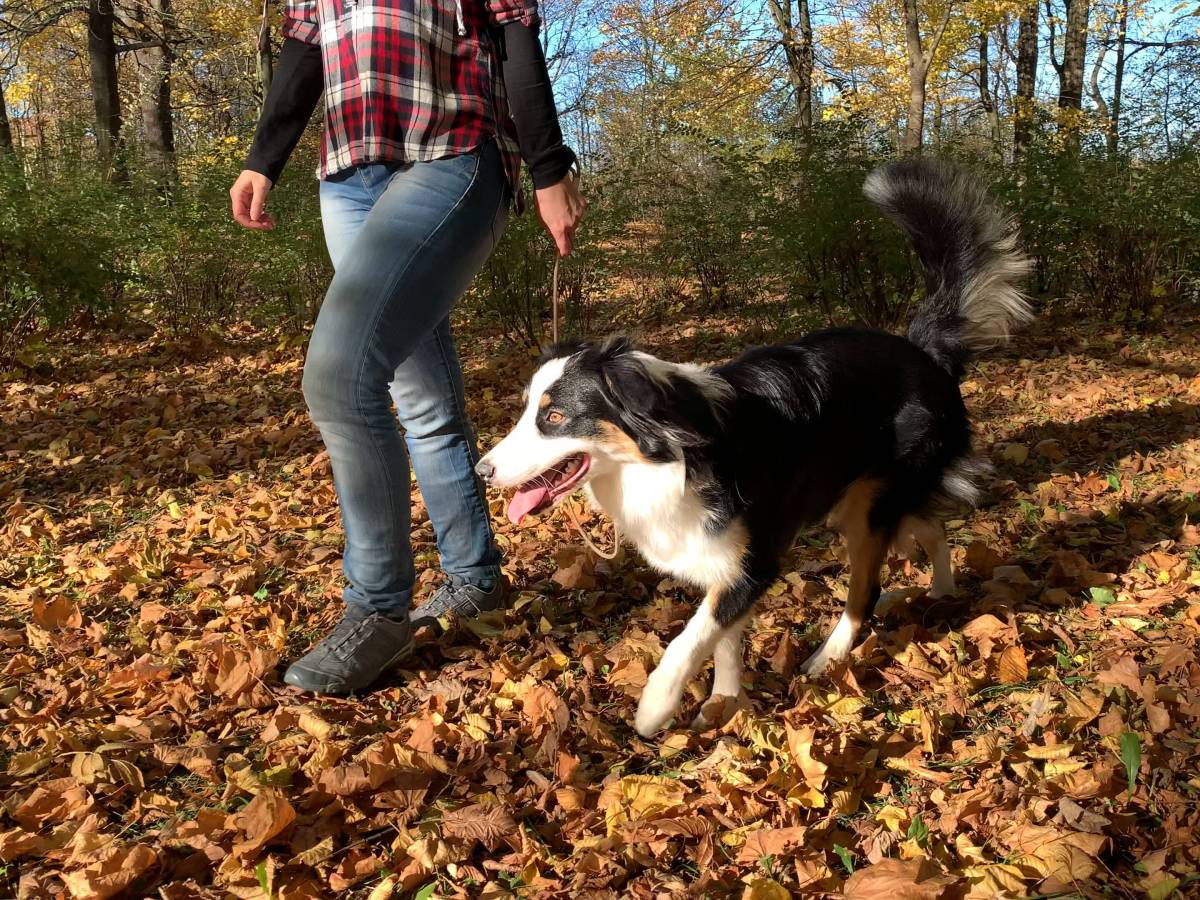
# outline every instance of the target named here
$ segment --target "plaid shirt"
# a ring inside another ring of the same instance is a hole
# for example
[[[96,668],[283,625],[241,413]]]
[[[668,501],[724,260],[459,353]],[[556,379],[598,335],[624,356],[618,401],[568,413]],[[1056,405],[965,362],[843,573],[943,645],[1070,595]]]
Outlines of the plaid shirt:
[[[465,154],[495,135],[515,196],[519,188],[520,154],[506,96],[496,44],[488,28],[515,22],[533,26],[537,21],[537,0],[285,0],[283,34],[321,47],[325,82],[325,134],[318,177],[326,177],[355,165],[379,161],[414,162]]]

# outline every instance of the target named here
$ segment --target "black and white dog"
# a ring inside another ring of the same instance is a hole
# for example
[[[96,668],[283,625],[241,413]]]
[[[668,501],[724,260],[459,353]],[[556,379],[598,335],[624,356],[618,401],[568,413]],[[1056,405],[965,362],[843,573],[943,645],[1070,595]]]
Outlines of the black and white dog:
[[[931,160],[907,160],[887,165],[868,176],[864,193],[909,235],[924,268],[927,290],[905,337],[862,328],[838,328],[812,333],[790,344],[752,348],[726,364],[710,367],[671,363],[639,351],[624,339],[553,347],[543,358],[528,387],[526,407],[514,430],[478,463],[477,472],[493,487],[517,487],[507,513],[515,523],[583,487],[655,568],[707,590],[707,596],[682,633],[671,641],[641,696],[635,722],[638,733],[650,737],[675,715],[686,685],[710,656],[714,659],[713,695],[736,696],[741,688],[741,636],[753,604],[779,574],[781,560],[801,527],[827,520],[842,533],[848,549],[850,580],[845,610],[826,640],[804,666],[810,675],[847,656],[880,594],[880,569],[893,542],[914,537],[932,561],[932,596],[955,591],[942,518],[951,509],[976,502],[981,466],[972,455],[968,417],[958,387],[972,352],[1005,340],[1012,328],[1032,318],[1017,284],[1029,267],[1017,246],[1015,229],[969,176]]]

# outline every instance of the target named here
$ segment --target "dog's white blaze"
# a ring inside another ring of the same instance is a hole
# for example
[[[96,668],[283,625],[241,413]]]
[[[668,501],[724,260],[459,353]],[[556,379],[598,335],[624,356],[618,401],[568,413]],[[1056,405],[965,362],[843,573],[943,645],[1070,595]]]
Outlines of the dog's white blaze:
[[[681,580],[706,589],[718,584],[731,584],[740,575],[745,543],[744,527],[736,522],[719,534],[711,534],[705,526],[710,514],[699,497],[687,487],[684,462],[667,463],[629,463],[594,477],[587,486],[596,503],[615,520],[623,535],[633,542],[651,565]]]
[[[689,621],[683,632],[669,644],[658,667],[649,676],[641,697],[635,719],[635,728],[642,737],[650,737],[658,731],[675,715],[688,682],[710,656],[728,629],[722,628],[713,616],[708,603],[704,603]]]
[[[492,483],[495,487],[511,487],[521,484],[548,469],[570,454],[587,449],[587,444],[575,438],[548,438],[539,431],[536,423],[541,397],[562,375],[569,358],[563,357],[551,360],[539,368],[532,377],[526,406],[517,424],[509,434],[483,458],[495,468]]]

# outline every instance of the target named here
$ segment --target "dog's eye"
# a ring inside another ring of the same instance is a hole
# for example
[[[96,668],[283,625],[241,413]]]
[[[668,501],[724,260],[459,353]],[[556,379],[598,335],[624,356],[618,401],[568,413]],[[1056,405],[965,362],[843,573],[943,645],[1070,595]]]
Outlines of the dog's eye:
[[[565,420],[565,416],[560,412],[556,410],[552,410],[547,415],[546,419],[549,424],[556,425],[563,423]]]

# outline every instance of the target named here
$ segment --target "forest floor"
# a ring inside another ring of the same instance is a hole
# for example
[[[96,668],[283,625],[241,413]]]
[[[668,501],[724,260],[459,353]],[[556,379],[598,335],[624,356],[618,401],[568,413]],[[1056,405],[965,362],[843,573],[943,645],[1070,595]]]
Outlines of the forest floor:
[[[114,337],[41,346],[0,382],[0,896],[320,897],[343,891],[362,897],[744,897],[766,900],[805,895],[900,898],[1065,896],[1170,898],[1200,891],[1200,528],[1200,363],[1197,322],[1165,324],[1152,338],[1068,319],[1045,323],[972,369],[963,388],[995,471],[983,509],[949,523],[961,592],[951,600],[929,601],[925,563],[891,559],[888,587],[911,587],[883,613],[846,667],[812,680],[795,671],[837,615],[847,578],[831,534],[819,528],[799,539],[786,571],[757,609],[746,645],[747,697],[721,730],[639,739],[631,725],[637,698],[666,641],[683,626],[695,598],[629,553],[616,565],[595,561],[559,511],[518,530],[505,521],[501,495],[491,505],[515,593],[513,607],[438,638],[423,632],[414,661],[376,690],[351,700],[313,699],[281,684],[280,669],[338,618],[340,528],[328,465],[299,393],[303,347],[243,333],[216,347]],[[532,357],[492,337],[464,339],[471,412],[487,447],[514,422]],[[669,358],[712,361],[735,353],[747,337],[725,320],[695,320],[649,331],[643,341]],[[424,597],[437,577],[432,530],[416,493],[414,534]],[[683,720],[707,692],[697,678]],[[602,542],[611,539],[607,522],[587,519]]]

